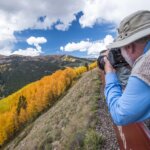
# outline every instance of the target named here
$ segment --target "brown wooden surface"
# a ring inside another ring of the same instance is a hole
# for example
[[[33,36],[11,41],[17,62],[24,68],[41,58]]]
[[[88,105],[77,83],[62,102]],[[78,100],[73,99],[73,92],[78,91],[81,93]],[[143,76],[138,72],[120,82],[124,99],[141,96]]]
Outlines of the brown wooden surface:
[[[124,126],[114,126],[115,131],[117,136],[118,142],[121,150],[150,150],[150,132],[148,128],[143,124],[145,123],[134,123],[136,124],[132,124]]]

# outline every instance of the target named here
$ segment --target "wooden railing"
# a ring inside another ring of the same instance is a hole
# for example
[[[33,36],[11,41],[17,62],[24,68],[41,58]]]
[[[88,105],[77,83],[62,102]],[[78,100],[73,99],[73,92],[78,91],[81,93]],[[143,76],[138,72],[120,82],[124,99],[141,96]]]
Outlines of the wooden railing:
[[[145,123],[136,123],[132,124],[124,126],[115,126],[114,124],[114,127],[117,137],[119,145],[121,150],[150,150],[150,132],[148,128],[143,124]]]

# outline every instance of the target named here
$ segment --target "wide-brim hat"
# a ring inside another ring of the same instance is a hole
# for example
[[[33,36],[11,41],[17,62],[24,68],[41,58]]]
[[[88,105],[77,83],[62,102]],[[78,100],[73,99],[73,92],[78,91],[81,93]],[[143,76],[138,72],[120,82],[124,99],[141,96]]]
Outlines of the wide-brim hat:
[[[133,42],[149,35],[150,35],[150,11],[145,11],[146,10],[142,11],[138,11],[130,15],[122,20],[118,29],[118,35],[114,42],[107,46],[108,49],[119,48],[127,45]]]

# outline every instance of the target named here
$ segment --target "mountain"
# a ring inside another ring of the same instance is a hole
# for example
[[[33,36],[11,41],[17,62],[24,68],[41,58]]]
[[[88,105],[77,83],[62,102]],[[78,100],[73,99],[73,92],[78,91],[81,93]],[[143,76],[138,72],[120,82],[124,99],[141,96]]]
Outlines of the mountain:
[[[59,69],[63,69],[66,67],[75,67],[91,63],[93,60],[82,58],[78,58],[73,56],[65,55],[56,55],[38,56],[34,57],[17,55],[6,56],[0,55],[0,97],[2,98],[7,96],[11,94],[19,89],[25,85],[31,82],[38,80],[43,76],[52,74],[54,72]]]

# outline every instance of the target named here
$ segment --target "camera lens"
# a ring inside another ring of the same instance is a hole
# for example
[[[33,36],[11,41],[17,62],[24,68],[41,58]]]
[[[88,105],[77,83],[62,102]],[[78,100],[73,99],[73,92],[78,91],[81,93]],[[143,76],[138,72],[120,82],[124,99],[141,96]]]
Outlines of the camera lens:
[[[104,56],[99,56],[99,58],[97,60],[98,67],[103,70],[104,70],[105,63],[104,60]]]

